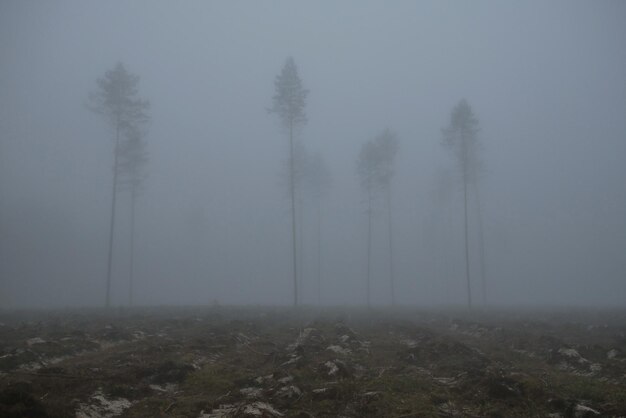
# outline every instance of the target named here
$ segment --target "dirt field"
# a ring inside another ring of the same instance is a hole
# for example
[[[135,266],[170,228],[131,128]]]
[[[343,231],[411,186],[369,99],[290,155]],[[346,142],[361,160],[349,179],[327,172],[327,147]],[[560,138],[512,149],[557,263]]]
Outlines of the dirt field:
[[[119,310],[112,312],[89,310],[22,312],[0,312],[0,416],[5,417],[252,417],[416,417],[425,416],[514,417],[559,417],[626,416],[626,311],[489,312],[343,309],[231,308],[216,307]]]

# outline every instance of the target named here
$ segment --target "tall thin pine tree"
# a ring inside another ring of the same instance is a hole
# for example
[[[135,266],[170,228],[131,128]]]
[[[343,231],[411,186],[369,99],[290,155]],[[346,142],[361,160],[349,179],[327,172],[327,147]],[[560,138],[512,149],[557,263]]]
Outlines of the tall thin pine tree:
[[[478,121],[467,101],[463,98],[452,111],[450,123],[448,127],[442,130],[443,138],[443,144],[452,152],[456,159],[460,170],[463,189],[464,215],[464,237],[465,259],[465,267],[467,291],[467,302],[470,309],[472,308],[472,300],[469,251],[468,214],[468,187],[476,171],[477,161],[477,145]]]
[[[121,148],[121,141],[125,132],[139,127],[149,119],[146,113],[150,103],[139,98],[138,93],[139,76],[127,72],[123,64],[119,62],[114,69],[107,71],[103,77],[97,80],[97,90],[90,94],[88,108],[96,113],[105,117],[114,130],[114,150],[112,187],[107,267],[105,305],[108,309],[110,304],[112,264],[113,256],[113,247],[115,220],[116,198],[118,189],[119,159]]]
[[[306,122],[306,116],[304,112],[308,90],[304,89],[301,81],[299,77],[296,65],[292,57],[288,57],[282,70],[275,80],[275,94],[273,97],[273,105],[270,109],[270,112],[278,114],[284,127],[288,133],[289,145],[289,185],[291,205],[292,253],[293,281],[293,287],[294,295],[293,302],[294,306],[298,306],[298,262],[296,228],[296,184],[294,138],[298,128],[302,127]]]

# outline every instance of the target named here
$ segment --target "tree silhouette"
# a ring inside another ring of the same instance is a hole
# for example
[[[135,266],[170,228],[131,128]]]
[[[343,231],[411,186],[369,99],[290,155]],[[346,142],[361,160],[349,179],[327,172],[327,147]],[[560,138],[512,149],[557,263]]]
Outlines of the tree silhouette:
[[[138,93],[139,76],[128,73],[122,63],[117,63],[114,69],[106,71],[105,75],[97,80],[97,89],[89,95],[88,108],[98,114],[102,115],[112,127],[114,132],[114,150],[113,173],[108,253],[105,306],[109,308],[110,304],[111,273],[115,219],[116,199],[118,188],[118,178],[122,135],[133,129],[137,129],[149,120],[146,112],[149,107],[149,103],[139,98]]]
[[[391,181],[394,175],[394,165],[395,157],[398,151],[398,143],[396,134],[388,129],[386,129],[376,137],[375,142],[378,153],[378,162],[379,166],[377,180],[385,195],[387,210],[388,249],[389,251],[389,276],[391,297],[392,305],[395,305],[396,298],[395,291],[394,262],[393,264],[393,238],[392,205],[392,198]]]
[[[299,77],[296,65],[292,57],[288,57],[283,67],[281,72],[276,78],[274,83],[275,87],[275,94],[273,97],[273,105],[269,112],[278,114],[282,124],[288,133],[289,145],[289,191],[291,203],[292,235],[292,252],[293,274],[294,306],[298,306],[298,275],[296,235],[296,180],[294,146],[294,136],[297,129],[303,126],[306,122],[306,116],[304,112],[308,90],[304,89],[301,81]]]
[[[389,275],[392,303],[395,303],[394,273],[393,266],[393,244],[391,198],[391,183],[394,173],[393,166],[398,147],[397,136],[389,129],[385,129],[372,140],[363,144],[357,162],[357,173],[360,179],[361,186],[366,195],[368,226],[367,249],[367,272],[366,276],[367,298],[367,303],[369,307],[371,302],[370,296],[371,264],[372,222],[373,201],[378,193],[384,192],[387,204],[389,249]]]
[[[475,177],[478,169],[477,148],[478,119],[474,115],[470,106],[466,100],[462,99],[453,109],[451,114],[450,125],[442,130],[443,144],[455,157],[460,170],[463,187],[464,211],[464,228],[465,262],[468,307],[472,308],[472,301],[469,256],[468,221],[468,187]]]

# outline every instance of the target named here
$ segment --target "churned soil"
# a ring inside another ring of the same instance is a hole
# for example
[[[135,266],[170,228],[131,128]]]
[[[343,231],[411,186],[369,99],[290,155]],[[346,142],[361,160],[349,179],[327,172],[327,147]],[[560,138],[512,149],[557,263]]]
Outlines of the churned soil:
[[[0,417],[191,417],[195,418],[224,417],[554,417],[626,416],[626,311],[495,311],[329,308],[290,308],[198,307],[190,308],[148,308],[104,310],[0,311]]]

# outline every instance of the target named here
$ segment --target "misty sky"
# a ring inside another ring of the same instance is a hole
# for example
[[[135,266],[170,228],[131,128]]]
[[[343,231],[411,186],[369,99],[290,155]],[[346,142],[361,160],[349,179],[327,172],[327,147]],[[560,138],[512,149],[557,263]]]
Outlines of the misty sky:
[[[332,171],[333,187],[323,206],[322,300],[327,304],[364,304],[366,217],[355,164],[361,145],[387,127],[397,132],[400,144],[393,187],[395,265],[399,303],[422,305],[465,303],[462,194],[454,161],[441,145],[441,129],[449,123],[451,109],[465,97],[480,121],[481,158],[485,168],[479,184],[484,226],[489,303],[500,305],[624,305],[626,291],[626,3],[618,1],[443,2],[145,1],[5,1],[0,2],[0,305],[6,306],[102,305],[104,296],[114,134],[105,121],[84,106],[98,79],[119,61],[140,77],[140,95],[150,101],[148,181],[137,204],[136,299],[140,304],[291,303],[291,283],[289,202],[278,178],[287,155],[287,140],[271,107],[275,78],[289,55],[293,56],[305,87],[310,90],[306,110],[308,121],[298,137],[310,151],[322,153]],[[128,195],[119,198],[112,295],[114,305],[127,303],[128,259]],[[384,205],[374,218],[373,302],[389,304]],[[302,301],[316,303],[313,208],[304,206]],[[480,302],[475,210],[470,212],[473,295]]]

